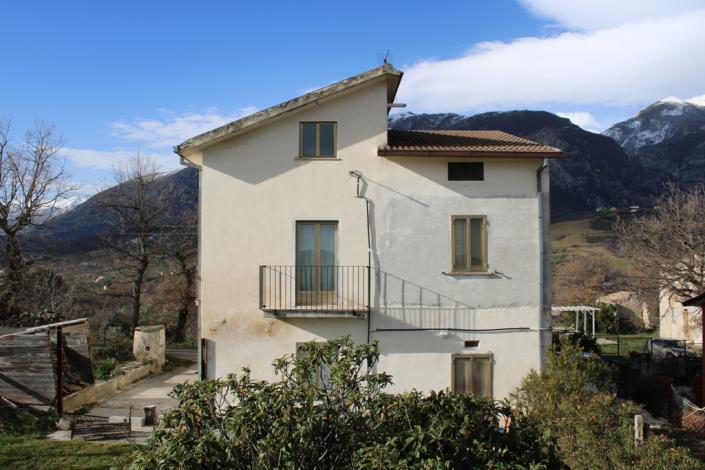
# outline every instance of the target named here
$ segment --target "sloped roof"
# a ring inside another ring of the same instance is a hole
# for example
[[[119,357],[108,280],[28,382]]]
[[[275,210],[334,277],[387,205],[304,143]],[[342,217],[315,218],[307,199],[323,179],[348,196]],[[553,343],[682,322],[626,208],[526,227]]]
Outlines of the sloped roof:
[[[389,129],[388,134],[388,143],[378,149],[378,156],[434,156],[499,157],[561,158],[564,154],[561,150],[501,131],[491,130],[399,130]]]
[[[384,65],[324,87],[285,102],[281,103],[189,139],[174,148],[174,152],[180,155],[185,151],[199,149],[225,140],[237,133],[288,113],[300,110],[305,107],[332,96],[346,91],[382,77],[387,77],[387,102],[393,102],[403,73],[389,64]]]

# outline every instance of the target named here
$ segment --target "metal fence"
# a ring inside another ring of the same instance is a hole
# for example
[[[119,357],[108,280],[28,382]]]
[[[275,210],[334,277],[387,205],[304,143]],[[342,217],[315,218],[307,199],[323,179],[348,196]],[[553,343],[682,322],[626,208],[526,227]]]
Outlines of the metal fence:
[[[683,340],[670,339],[666,340],[649,336],[619,335],[601,335],[597,339],[601,355],[607,357],[621,357],[630,360],[633,366],[638,368],[643,374],[669,376],[683,383],[692,379],[702,366],[701,355]]]
[[[268,312],[302,312],[321,313],[348,312],[352,313],[369,311],[370,300],[371,276],[370,266],[268,266],[259,267],[259,303],[262,310]]]
[[[597,335],[597,342],[600,348],[600,353],[603,355],[628,357],[634,353],[649,353],[647,343],[654,336],[616,335]]]

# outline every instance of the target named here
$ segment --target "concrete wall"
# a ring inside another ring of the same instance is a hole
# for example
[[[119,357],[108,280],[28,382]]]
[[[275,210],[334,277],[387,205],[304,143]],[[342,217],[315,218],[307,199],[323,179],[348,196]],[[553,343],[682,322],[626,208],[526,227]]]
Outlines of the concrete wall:
[[[132,369],[124,371],[124,373],[106,381],[98,382],[64,398],[64,410],[69,413],[73,412],[86,405],[92,404],[110,396],[118,391],[126,388],[130,385],[148,376],[151,372],[156,372],[153,365],[141,365]]]
[[[546,287],[542,290],[542,276],[546,275],[541,222],[548,200],[538,191],[537,170],[543,163],[540,159],[494,159],[485,161],[485,182],[448,182],[446,162],[466,160],[442,158],[378,158],[376,149],[386,142],[386,84],[382,80],[241,135],[190,157],[193,161],[202,162],[201,179],[200,328],[208,348],[208,376],[213,378],[249,366],[256,377],[273,379],[272,359],[295,351],[295,342],[335,338],[347,334],[360,343],[368,339],[368,325],[365,319],[266,319],[258,305],[259,286],[258,265],[295,265],[295,225],[297,220],[338,220],[338,265],[368,265],[366,200],[356,198],[357,180],[348,174],[352,169],[363,174],[362,193],[369,200],[373,268],[378,271],[373,287],[370,339],[380,341],[383,355],[379,367],[394,375],[395,391],[417,388],[425,391],[450,387],[452,352],[494,353],[494,395],[501,398],[511,391],[531,368],[540,368],[543,350],[541,328],[546,326]],[[453,276],[442,274],[450,270],[450,215],[487,215],[488,225],[488,262],[493,275]],[[324,161],[298,160],[299,121],[329,121],[337,121],[338,159]],[[456,332],[441,338],[436,331],[385,331],[412,328],[490,329],[522,327],[526,330],[498,332]],[[478,349],[463,349],[466,338],[480,340]]]

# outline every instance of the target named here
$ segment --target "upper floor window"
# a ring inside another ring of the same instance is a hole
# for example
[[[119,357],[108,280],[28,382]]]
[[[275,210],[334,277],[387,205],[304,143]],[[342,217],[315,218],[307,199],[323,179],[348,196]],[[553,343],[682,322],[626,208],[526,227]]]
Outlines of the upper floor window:
[[[452,272],[459,273],[487,272],[487,243],[486,216],[452,216],[451,225]]]
[[[300,157],[314,158],[319,157],[327,157],[332,158],[336,156],[336,122],[300,122]]]
[[[448,162],[448,181],[484,181],[484,162]]]

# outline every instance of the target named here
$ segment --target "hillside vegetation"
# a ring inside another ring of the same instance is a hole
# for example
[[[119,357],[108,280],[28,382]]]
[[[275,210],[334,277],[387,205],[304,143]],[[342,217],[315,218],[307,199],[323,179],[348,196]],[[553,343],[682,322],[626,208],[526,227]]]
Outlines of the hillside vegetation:
[[[616,219],[613,214],[607,213],[588,218],[561,222],[552,224],[550,231],[551,237],[551,250],[553,304],[583,304],[592,305],[598,297],[608,293],[629,288],[631,274],[634,269],[629,260],[620,257],[617,251],[617,238],[613,228]]]

